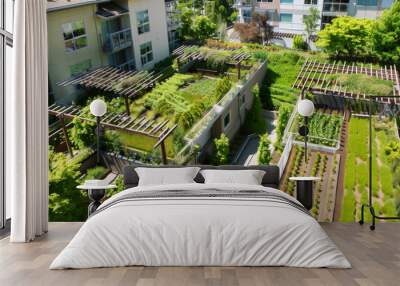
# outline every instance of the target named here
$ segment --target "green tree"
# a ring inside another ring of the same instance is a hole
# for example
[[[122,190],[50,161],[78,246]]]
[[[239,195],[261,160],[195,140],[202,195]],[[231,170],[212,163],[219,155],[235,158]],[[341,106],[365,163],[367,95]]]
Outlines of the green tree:
[[[88,199],[86,194],[77,190],[76,187],[80,183],[79,179],[81,175],[80,170],[80,163],[70,159],[63,153],[56,153],[52,150],[49,150],[49,215],[50,221],[82,221],[86,219],[87,211]]]
[[[193,22],[192,29],[194,34],[193,34],[196,39],[203,41],[209,38],[215,33],[217,28],[216,24],[211,21],[211,19],[206,16],[196,16]]]
[[[372,40],[375,54],[381,61],[393,64],[400,64],[400,2],[396,1],[391,7],[390,9],[386,10],[380,18],[373,24]]]
[[[313,7],[312,6],[309,10],[309,14],[307,15],[305,15],[304,20],[305,29],[307,36],[307,41],[309,41],[312,35],[316,32],[319,25],[320,16],[320,12],[317,8]]]
[[[95,140],[96,140],[95,129],[96,124],[93,122],[86,121],[82,120],[79,118],[74,118],[72,122],[73,126],[68,132],[69,132],[69,136],[72,143],[77,149],[82,149],[90,146],[94,144]]]
[[[182,38],[187,39],[185,38],[190,38],[193,36],[193,32],[192,28],[193,22],[194,13],[192,9],[186,7],[182,7],[181,9],[181,13],[176,14],[181,25],[180,28],[180,33]]]
[[[332,23],[325,26],[325,28],[318,33],[317,46],[325,50],[331,56],[348,56],[352,57],[354,56],[359,57],[371,55],[372,50],[371,37],[373,21],[369,19],[361,19],[348,16],[344,16],[333,19]]]
[[[228,163],[229,149],[229,140],[227,136],[226,135],[222,133],[220,137],[215,139],[214,138],[214,143],[216,151],[215,153],[214,164],[219,165],[223,165]]]
[[[261,136],[260,135],[260,139],[258,149],[258,160],[259,164],[266,165],[268,165],[270,162],[272,158],[270,147],[271,143],[268,137],[268,135],[267,133]]]

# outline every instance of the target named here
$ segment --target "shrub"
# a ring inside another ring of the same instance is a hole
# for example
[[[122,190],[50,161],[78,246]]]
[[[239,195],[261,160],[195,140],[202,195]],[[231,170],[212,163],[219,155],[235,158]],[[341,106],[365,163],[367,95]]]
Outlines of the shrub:
[[[318,33],[317,46],[323,49],[332,56],[357,57],[363,57],[371,55],[372,52],[371,37],[373,21],[369,19],[362,19],[349,16],[336,17],[331,23],[326,25],[325,28]]]
[[[96,166],[96,167],[89,169],[88,169],[83,181],[93,179],[103,179],[109,172],[110,171],[106,168],[102,166]]]
[[[268,165],[270,162],[272,158],[270,147],[271,142],[270,141],[268,137],[268,134],[263,134],[265,135],[260,136],[260,140],[258,148],[258,160],[259,164]]]
[[[220,137],[215,139],[214,138],[214,143],[216,151],[215,153],[214,164],[219,165],[223,165],[228,163],[229,149],[229,140],[227,136],[226,135],[222,133]]]
[[[259,89],[256,87],[253,91],[253,104],[249,112],[247,112],[245,121],[243,127],[244,131],[248,134],[252,134],[255,133],[260,135],[265,133],[267,129],[266,121],[265,120],[262,115],[262,106],[259,93]]]
[[[307,50],[308,48],[307,44],[304,40],[304,39],[302,35],[295,35],[293,39],[293,48],[296,49],[303,50]]]
[[[217,100],[220,100],[231,88],[232,87],[232,83],[229,77],[223,77],[217,81],[216,88],[216,96]]]

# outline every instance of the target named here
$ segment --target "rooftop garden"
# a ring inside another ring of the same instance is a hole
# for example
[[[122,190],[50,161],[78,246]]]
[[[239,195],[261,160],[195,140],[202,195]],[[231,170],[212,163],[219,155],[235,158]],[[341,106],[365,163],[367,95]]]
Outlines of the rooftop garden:
[[[380,212],[378,215],[393,216],[400,214],[400,199],[399,172],[396,164],[400,158],[400,153],[396,152],[396,148],[391,147],[399,144],[397,133],[393,120],[386,118],[381,119],[375,118],[373,124],[373,137],[374,141],[373,148],[373,198],[375,210]],[[349,128],[349,139],[347,151],[346,168],[344,185],[345,190],[341,215],[341,221],[350,222],[358,221],[360,218],[360,212],[361,203],[368,203],[368,153],[368,120],[363,118],[357,118],[353,117],[350,121]],[[369,213],[367,217],[369,220]]]

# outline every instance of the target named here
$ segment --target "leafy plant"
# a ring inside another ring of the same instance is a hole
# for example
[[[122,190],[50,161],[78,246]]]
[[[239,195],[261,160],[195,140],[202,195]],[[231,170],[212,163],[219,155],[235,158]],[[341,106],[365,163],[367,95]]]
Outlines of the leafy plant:
[[[229,149],[229,141],[228,137],[224,134],[222,133],[220,137],[214,139],[214,143],[216,151],[215,154],[214,160],[214,164],[219,165],[223,165],[228,163]]]
[[[231,89],[232,85],[232,83],[229,77],[223,77],[217,81],[216,88],[216,92],[215,90],[217,100],[219,100]]]
[[[400,38],[400,1],[395,1],[390,8],[384,11],[382,16],[377,19],[373,26],[372,33],[372,41],[375,55],[383,62],[395,64],[400,64],[400,44],[399,46]]]
[[[332,56],[359,57],[364,57],[372,54],[371,36],[373,24],[373,20],[356,18],[350,16],[336,17],[331,23],[326,25],[325,28],[318,33],[317,46],[323,49]]]
[[[309,10],[309,14],[308,15],[304,15],[304,22],[305,30],[307,34],[307,41],[309,41],[312,35],[317,31],[319,24],[320,16],[320,12],[317,8],[313,7],[312,6]]]
[[[258,148],[258,160],[259,164],[268,165],[270,162],[272,158],[270,147],[271,143],[268,137],[268,134],[263,134],[265,135],[260,136],[260,140]]]
[[[203,41],[211,37],[216,31],[217,27],[207,16],[201,16],[203,15],[199,16],[196,16],[193,23],[192,28],[193,32],[192,36],[197,39]]]
[[[307,50],[308,47],[306,42],[304,40],[302,35],[295,35],[293,39],[293,48],[301,50]]]

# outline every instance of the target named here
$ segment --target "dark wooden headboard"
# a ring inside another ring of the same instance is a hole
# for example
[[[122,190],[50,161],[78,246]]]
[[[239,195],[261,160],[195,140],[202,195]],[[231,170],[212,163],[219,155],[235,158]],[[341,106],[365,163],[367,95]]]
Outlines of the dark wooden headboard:
[[[266,172],[263,178],[262,183],[263,186],[268,187],[279,189],[279,167],[270,165],[251,166],[229,165],[218,166],[198,165],[201,169],[210,169],[233,170],[242,170],[251,169],[262,170]],[[123,171],[125,188],[129,188],[136,187],[139,181],[139,178],[135,170],[136,167],[163,168],[170,168],[189,167],[187,166],[176,166],[172,165],[162,166],[153,165],[149,166],[145,165],[130,165],[124,167]],[[204,179],[200,173],[196,176],[195,181],[198,183],[204,183]]]

